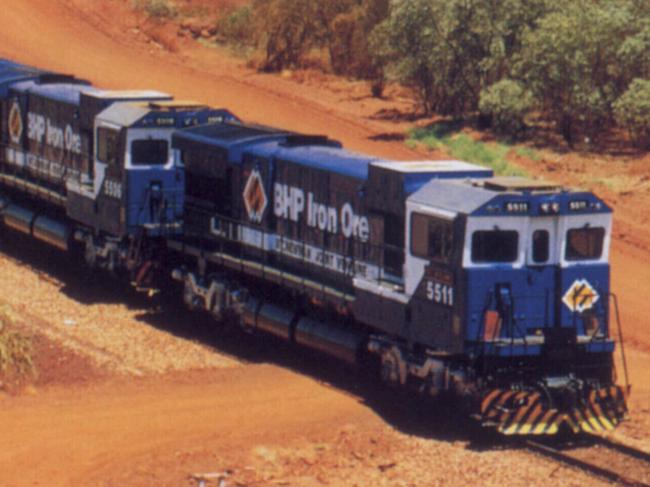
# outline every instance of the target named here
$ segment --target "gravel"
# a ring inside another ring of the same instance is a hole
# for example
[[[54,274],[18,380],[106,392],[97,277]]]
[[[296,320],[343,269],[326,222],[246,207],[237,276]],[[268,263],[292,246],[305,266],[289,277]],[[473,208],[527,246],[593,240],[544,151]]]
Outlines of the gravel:
[[[73,295],[81,293],[70,289],[70,282],[56,277],[57,272],[45,272],[11,256],[0,254],[0,295],[4,304],[23,322],[61,345],[89,358],[97,365],[112,372],[130,375],[140,375],[197,369],[234,367],[239,365],[238,361],[196,341],[177,336],[164,328],[160,329],[145,321],[150,311],[145,300],[139,305],[124,304],[125,298],[118,291],[116,297],[105,296],[95,301],[86,302]],[[69,260],[59,255],[53,255],[53,260],[57,266],[69,264]],[[181,319],[187,320],[187,326],[193,317],[190,313],[184,313]],[[182,330],[184,323],[174,323],[174,330]]]

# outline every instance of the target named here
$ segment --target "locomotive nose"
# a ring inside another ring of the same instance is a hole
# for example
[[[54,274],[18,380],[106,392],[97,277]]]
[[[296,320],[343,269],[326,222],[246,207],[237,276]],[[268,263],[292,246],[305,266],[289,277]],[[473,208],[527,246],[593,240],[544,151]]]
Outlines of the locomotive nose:
[[[613,430],[625,417],[627,413],[625,395],[621,387],[611,386],[598,389],[585,387],[583,383],[572,378],[546,378],[536,390],[520,391],[494,389],[483,396],[478,416],[483,426],[494,427],[501,433],[507,435],[555,435],[564,427],[576,433],[582,432],[593,433]]]

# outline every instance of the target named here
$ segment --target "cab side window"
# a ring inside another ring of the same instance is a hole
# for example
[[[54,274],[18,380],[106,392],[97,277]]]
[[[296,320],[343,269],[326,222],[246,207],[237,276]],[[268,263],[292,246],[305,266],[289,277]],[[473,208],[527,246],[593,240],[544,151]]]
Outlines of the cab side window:
[[[97,159],[101,162],[111,165],[118,165],[118,148],[119,132],[110,128],[102,127],[97,128]]]
[[[413,213],[411,217],[411,253],[418,257],[445,263],[449,263],[451,261],[453,249],[453,225],[451,221],[417,213]]]

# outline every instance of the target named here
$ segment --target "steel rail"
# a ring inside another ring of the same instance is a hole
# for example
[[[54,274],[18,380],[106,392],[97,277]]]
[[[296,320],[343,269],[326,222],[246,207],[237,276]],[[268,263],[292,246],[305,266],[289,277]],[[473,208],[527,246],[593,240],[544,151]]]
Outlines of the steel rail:
[[[602,436],[590,435],[589,439],[595,443],[599,444],[601,446],[615,450],[622,454],[623,454],[641,461],[644,461],[648,463],[648,467],[650,470],[650,453],[636,448],[610,439]]]
[[[524,440],[524,447],[535,453],[547,457],[598,478],[627,487],[650,487],[650,484],[643,481],[635,480],[629,478],[620,473],[588,462],[574,457],[548,445],[531,440]],[[593,437],[598,439],[596,442],[639,460],[649,461],[650,456],[646,453],[627,446],[616,443],[612,443],[603,438]]]

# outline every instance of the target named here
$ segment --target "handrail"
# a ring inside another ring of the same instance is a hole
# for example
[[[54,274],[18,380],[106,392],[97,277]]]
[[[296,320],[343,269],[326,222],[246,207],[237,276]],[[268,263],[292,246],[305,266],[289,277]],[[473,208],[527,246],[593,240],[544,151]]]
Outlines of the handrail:
[[[613,301],[614,304],[615,316],[617,324],[622,361],[624,370],[626,391],[629,396],[631,389],[631,385],[629,381],[628,369],[627,364],[625,351],[624,346],[624,341],[622,331],[622,326],[620,316],[618,301],[618,297],[614,293],[610,293],[610,297]]]
[[[344,249],[340,245],[339,248],[330,248],[323,239],[318,242],[311,242],[307,240],[301,240],[300,245],[304,248],[308,246],[318,247],[323,253],[334,253],[342,256],[350,267],[345,271],[353,275],[355,268],[355,262],[365,262],[377,266],[380,272],[378,279],[380,281],[384,280],[382,273],[385,272],[385,257],[384,252],[387,250],[395,252],[404,252],[403,248],[388,244],[378,245],[367,242],[348,242]],[[262,243],[266,242],[266,235],[275,235],[280,243],[293,239],[283,233],[270,230],[241,220],[207,211],[197,208],[195,211],[208,218],[216,218],[222,226],[225,224],[230,228],[236,226],[251,229],[257,232],[261,235]],[[354,250],[354,245],[361,245],[367,247],[368,260],[359,259]],[[326,261],[324,258],[320,264],[309,261],[310,265],[328,271],[333,270],[326,266]],[[227,235],[221,235],[222,238],[228,240],[236,240],[241,244],[246,245],[246,242],[242,241],[238,238],[232,236],[230,230]],[[300,257],[294,255],[291,257],[303,263],[307,262],[307,256],[304,251]]]

